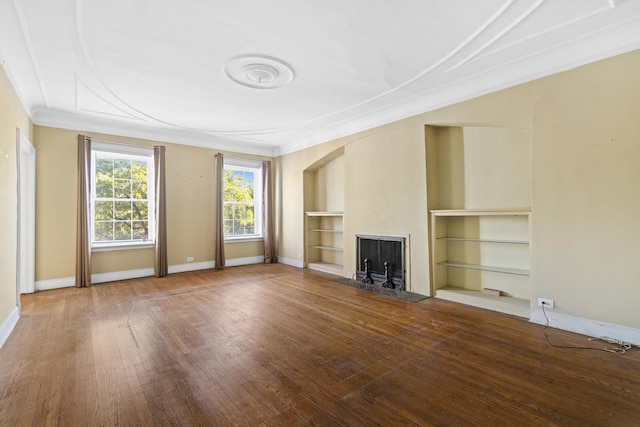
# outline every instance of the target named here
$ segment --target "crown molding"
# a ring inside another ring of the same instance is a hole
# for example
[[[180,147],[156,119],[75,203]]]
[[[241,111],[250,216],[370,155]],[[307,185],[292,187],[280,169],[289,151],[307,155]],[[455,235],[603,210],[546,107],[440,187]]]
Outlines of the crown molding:
[[[56,110],[39,110],[33,114],[33,121],[34,125],[105,134],[126,137],[146,139],[161,142],[234,152],[271,157],[276,156],[274,147],[258,143],[252,143],[228,137],[168,128],[153,127],[138,123],[129,123],[125,121],[93,116]]]
[[[498,67],[486,69],[466,79],[432,89],[394,103],[358,114],[308,131],[291,131],[286,138],[281,138],[276,147],[276,155],[281,156],[326,142],[425,113],[559,73],[635,50],[640,49],[640,16],[634,16],[622,24],[560,43],[519,58],[515,61],[502,64]]]

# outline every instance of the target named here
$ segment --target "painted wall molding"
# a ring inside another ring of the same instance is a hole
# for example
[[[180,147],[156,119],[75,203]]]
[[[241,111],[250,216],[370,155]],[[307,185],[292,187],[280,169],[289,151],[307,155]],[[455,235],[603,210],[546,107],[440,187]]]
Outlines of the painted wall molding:
[[[75,286],[75,276],[66,277],[44,280],[40,280],[35,282],[35,287],[36,291],[41,291],[71,287]]]
[[[240,258],[236,258],[225,260],[225,266],[228,267],[239,266],[243,265],[258,264],[264,263],[264,256],[263,255],[259,256],[245,257]]]
[[[19,311],[19,307],[16,306],[2,323],[0,326],[0,348],[2,348],[4,344],[9,337],[13,330],[17,324],[20,316]]]
[[[591,337],[600,338],[609,338],[636,346],[640,346],[640,329],[579,317],[555,312],[551,310],[546,311],[549,321],[549,327],[573,332]],[[541,308],[535,308],[531,312],[530,321],[537,324],[546,325],[546,320],[544,314]]]
[[[111,282],[115,281],[154,276],[154,268],[144,268],[138,269],[114,272],[92,274],[92,283],[94,284]],[[60,278],[36,281],[36,290],[39,291],[57,289],[75,286],[75,276],[69,276]],[[215,260],[183,264],[169,266],[168,270],[170,274],[201,270],[210,269],[215,268]],[[226,266],[230,267],[235,266],[264,263],[264,256],[255,256],[253,257],[247,257],[230,259],[226,261]]]
[[[282,256],[278,256],[278,263],[280,263],[291,266],[299,268],[304,268],[304,261],[301,259],[297,259],[284,257]]]
[[[168,267],[168,273],[170,274],[201,270],[210,269],[215,268],[215,261],[211,261],[197,262],[192,262],[185,264],[173,265]]]

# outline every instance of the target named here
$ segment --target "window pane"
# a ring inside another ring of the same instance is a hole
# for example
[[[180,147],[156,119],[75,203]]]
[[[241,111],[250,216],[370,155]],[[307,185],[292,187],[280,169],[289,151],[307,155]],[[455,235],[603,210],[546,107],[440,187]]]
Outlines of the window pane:
[[[110,221],[106,222],[95,222],[95,234],[94,241],[110,241],[114,240],[113,237],[113,222]]]
[[[119,159],[114,159],[114,178],[127,179],[131,179],[131,160]]]
[[[147,171],[148,163],[145,161],[141,161],[135,160],[131,161],[131,165],[132,179],[140,181],[147,181]]]
[[[132,184],[131,198],[138,199],[147,199],[147,185],[146,181],[133,181]]]
[[[135,240],[147,240],[148,238],[148,223],[145,221],[133,221],[133,234],[132,238]]]
[[[113,179],[109,177],[102,175],[98,175],[96,178],[96,198],[113,198]]]
[[[96,221],[106,220],[113,221],[113,202],[110,201],[106,202],[95,202],[95,217]]]
[[[113,158],[104,158],[97,155],[96,162],[96,174],[99,174],[111,177],[113,176]]]
[[[96,197],[101,198],[113,198],[113,160],[111,159],[98,158],[96,161],[96,177],[95,181],[96,189]]]
[[[224,231],[225,235],[231,235],[231,236],[235,235],[235,233],[234,220],[230,219],[225,219],[224,222]]]
[[[114,197],[121,199],[127,199],[131,198],[131,181],[127,180],[115,179],[114,182]]]
[[[132,222],[128,221],[123,222],[115,222],[115,240],[131,240]]]
[[[115,216],[115,220],[130,220],[132,217],[132,211],[131,202],[114,202]]]
[[[132,219],[135,220],[145,220],[145,222],[148,218],[148,202],[144,201],[146,202],[133,202],[132,205]]]

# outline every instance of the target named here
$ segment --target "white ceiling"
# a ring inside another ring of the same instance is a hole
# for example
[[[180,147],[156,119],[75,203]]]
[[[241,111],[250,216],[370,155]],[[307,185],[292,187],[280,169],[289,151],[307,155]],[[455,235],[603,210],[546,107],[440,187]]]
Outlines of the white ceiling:
[[[617,54],[640,48],[640,0],[207,0],[0,0],[0,61],[35,124],[137,137],[258,154],[278,155],[484,94]],[[224,72],[229,61],[241,55],[259,55],[285,62],[293,71],[293,81],[283,87],[271,89],[245,87],[229,79]]]

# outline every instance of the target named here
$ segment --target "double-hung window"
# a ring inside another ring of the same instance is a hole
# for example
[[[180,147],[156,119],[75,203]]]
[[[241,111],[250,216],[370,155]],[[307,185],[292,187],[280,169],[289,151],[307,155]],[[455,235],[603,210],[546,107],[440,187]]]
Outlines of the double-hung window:
[[[225,241],[257,238],[262,238],[262,163],[258,162],[224,158],[223,185],[224,196],[223,201],[223,216]]]
[[[93,142],[91,157],[91,240],[93,248],[121,246],[136,246],[146,244],[152,244],[155,240],[154,171],[153,148],[127,146],[97,142]]]

